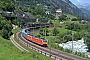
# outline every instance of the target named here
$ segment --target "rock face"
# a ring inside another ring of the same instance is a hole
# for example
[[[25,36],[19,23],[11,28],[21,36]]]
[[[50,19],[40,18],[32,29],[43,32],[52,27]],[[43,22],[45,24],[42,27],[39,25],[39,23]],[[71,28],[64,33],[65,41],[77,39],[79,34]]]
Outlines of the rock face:
[[[72,1],[66,0],[18,0],[16,1],[20,1],[24,4],[26,4],[32,5],[41,4],[47,6],[49,6],[55,9],[61,8],[63,12],[75,15],[80,16],[85,16],[86,18],[86,15],[80,10],[72,3],[70,2]],[[29,3],[27,3],[27,2],[28,2]]]
[[[78,3],[76,6],[79,8],[83,8],[89,11],[90,11],[90,4],[88,3]]]
[[[90,15],[90,4],[88,3],[78,3],[76,6],[83,12],[88,15],[89,18]]]

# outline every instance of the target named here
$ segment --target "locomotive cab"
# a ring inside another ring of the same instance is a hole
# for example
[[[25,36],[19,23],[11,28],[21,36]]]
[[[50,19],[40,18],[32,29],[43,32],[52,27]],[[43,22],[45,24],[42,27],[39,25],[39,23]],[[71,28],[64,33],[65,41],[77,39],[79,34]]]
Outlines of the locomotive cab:
[[[48,42],[45,40],[43,40],[43,42]]]
[[[42,39],[43,41],[42,40],[43,46],[47,47],[47,41],[44,39]]]

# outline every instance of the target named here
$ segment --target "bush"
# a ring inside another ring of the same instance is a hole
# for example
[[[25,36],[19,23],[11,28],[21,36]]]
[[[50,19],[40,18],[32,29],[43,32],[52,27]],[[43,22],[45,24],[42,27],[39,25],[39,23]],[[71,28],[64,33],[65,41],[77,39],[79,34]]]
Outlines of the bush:
[[[12,25],[10,21],[8,21],[3,17],[0,15],[0,33],[3,38],[8,39],[10,37],[12,29]]]

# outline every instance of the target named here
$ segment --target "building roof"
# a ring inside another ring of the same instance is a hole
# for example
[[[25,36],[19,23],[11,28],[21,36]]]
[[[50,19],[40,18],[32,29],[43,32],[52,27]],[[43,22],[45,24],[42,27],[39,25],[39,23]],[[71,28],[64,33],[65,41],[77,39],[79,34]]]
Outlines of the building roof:
[[[23,16],[24,18],[35,19],[35,18],[32,14],[28,12],[24,12]]]
[[[46,11],[45,13],[49,15],[50,13],[50,11]]]
[[[24,12],[18,9],[14,11],[15,12],[4,11],[3,10],[2,15],[10,19],[11,17],[13,19],[18,18],[18,20],[23,19],[28,22],[32,21],[33,22],[37,21],[36,20],[36,19],[32,14],[28,12]]]
[[[56,12],[61,13],[63,11],[61,9],[57,9]]]

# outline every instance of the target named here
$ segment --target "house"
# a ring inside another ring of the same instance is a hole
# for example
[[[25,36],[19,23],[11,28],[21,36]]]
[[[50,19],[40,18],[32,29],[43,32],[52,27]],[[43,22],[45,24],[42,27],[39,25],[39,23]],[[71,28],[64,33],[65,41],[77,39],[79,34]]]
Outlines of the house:
[[[24,20],[26,22],[36,22],[36,20],[34,16],[30,13],[28,12],[24,12],[19,9],[17,9],[13,12],[9,12],[5,11],[1,13],[2,15],[2,16],[6,17],[7,20],[12,20],[16,19],[17,21]]]
[[[30,13],[28,12],[24,12],[20,10],[16,10],[15,13],[17,19],[20,20],[24,20],[26,22],[36,22],[36,18]]]
[[[61,9],[57,9],[56,12],[56,16],[60,16],[62,14],[62,10]]]
[[[15,19],[15,15],[14,12],[4,11],[0,14],[5,17],[6,17],[7,20],[11,20]]]
[[[89,22],[85,20],[81,20],[81,23],[84,24],[89,24]]]
[[[48,11],[44,12],[48,15],[50,14],[50,11]]]
[[[30,13],[28,12],[24,12],[24,14],[22,16],[25,22],[36,22],[36,18]]]
[[[46,23],[49,21],[45,18],[40,18],[35,21],[39,23],[41,23],[39,22]]]

